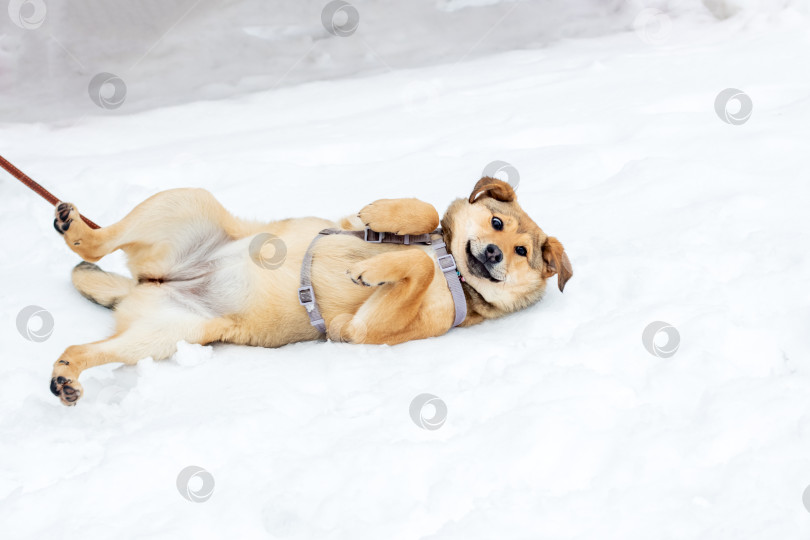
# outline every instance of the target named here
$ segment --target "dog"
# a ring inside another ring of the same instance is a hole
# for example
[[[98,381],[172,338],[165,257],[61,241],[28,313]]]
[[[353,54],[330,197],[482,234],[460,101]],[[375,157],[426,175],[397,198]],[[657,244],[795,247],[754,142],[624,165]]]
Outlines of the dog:
[[[68,347],[55,363],[49,389],[66,405],[75,405],[84,392],[78,378],[84,369],[112,362],[134,364],[146,356],[158,360],[173,355],[178,341],[201,344],[223,342],[269,347],[322,338],[297,298],[301,265],[311,241],[325,228],[382,231],[404,235],[424,235],[439,227],[448,251],[454,256],[468,310],[460,326],[471,326],[528,307],[542,298],[548,279],[556,274],[560,292],[574,272],[561,242],[547,235],[520,207],[510,184],[487,176],[477,181],[469,197],[453,201],[441,219],[434,206],[416,199],[382,199],[365,206],[358,214],[336,222],[312,217],[261,223],[234,218],[207,190],[192,188],[166,190],[146,199],[118,223],[95,230],[84,223],[74,204],[59,203],[53,225],[64,238],[66,245],[84,260],[72,272],[72,283],[85,298],[115,311],[115,333],[105,340]],[[312,247],[312,282],[329,340],[346,342],[389,345],[442,335],[454,325],[455,303],[432,246],[371,243],[351,235],[324,236]],[[127,256],[132,278],[104,271],[93,263],[120,248]],[[255,252],[258,235],[272,239]]]

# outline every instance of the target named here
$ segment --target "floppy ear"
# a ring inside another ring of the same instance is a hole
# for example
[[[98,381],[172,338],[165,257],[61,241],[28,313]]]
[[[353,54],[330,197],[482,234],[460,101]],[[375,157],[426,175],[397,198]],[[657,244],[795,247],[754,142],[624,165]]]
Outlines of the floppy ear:
[[[516,195],[511,185],[498,179],[490,177],[483,177],[475,185],[469,198],[471,204],[475,202],[479,195],[487,196],[503,202],[510,202],[516,200]]]
[[[557,274],[558,276],[558,288],[562,292],[566,283],[573,275],[572,265],[561,243],[555,237],[548,237],[542,247],[542,257],[546,264],[546,268],[543,277],[547,278]]]

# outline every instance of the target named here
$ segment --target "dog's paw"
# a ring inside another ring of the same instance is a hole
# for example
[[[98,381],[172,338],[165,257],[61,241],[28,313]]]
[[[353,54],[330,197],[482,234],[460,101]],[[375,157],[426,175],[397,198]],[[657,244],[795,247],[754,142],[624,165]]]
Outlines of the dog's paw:
[[[365,343],[369,329],[363,320],[348,314],[340,314],[333,319],[329,324],[327,328],[327,335],[330,340],[335,342],[354,343]]]
[[[397,234],[403,234],[399,229],[398,224],[393,223],[392,217],[387,210],[390,205],[386,201],[382,200],[367,205],[358,213],[358,217],[360,218],[364,225],[374,231],[381,232],[389,232]]]
[[[76,207],[70,203],[59,203],[55,210],[55,218],[53,224],[56,231],[64,236],[65,243],[68,247],[86,261],[93,262],[97,261],[104,253],[99,251],[98,244],[94,231],[84,222]]]
[[[83,393],[83,386],[78,382],[77,377],[66,376],[69,374],[69,363],[64,360],[58,360],[54,367],[50,384],[50,391],[60,399],[65,406],[74,406],[81,397]]]
[[[366,206],[359,212],[358,216],[365,225],[375,232],[389,232],[397,234],[411,234],[415,235],[429,233],[439,226],[439,217],[434,207],[416,199],[381,199]]]
[[[355,284],[367,287],[380,286],[384,285],[389,282],[372,266],[367,265],[365,261],[354,265],[345,272]]]
[[[56,231],[60,234],[64,235],[69,229],[74,220],[79,218],[78,212],[73,204],[61,202],[57,205],[55,211],[55,218],[53,224]]]

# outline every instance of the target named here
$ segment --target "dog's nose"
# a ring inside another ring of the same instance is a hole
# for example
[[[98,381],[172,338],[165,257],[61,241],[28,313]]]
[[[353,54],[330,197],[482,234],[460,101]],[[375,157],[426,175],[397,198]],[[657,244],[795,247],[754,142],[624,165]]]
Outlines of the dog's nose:
[[[500,262],[503,258],[502,252],[499,247],[493,244],[489,244],[485,249],[486,263],[496,264]]]

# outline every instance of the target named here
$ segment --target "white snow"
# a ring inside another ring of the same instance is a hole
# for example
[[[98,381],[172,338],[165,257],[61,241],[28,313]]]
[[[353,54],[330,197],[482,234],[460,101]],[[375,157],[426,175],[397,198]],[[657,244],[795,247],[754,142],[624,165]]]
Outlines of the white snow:
[[[74,292],[68,274],[78,261],[52,229],[52,208],[5,174],[0,182],[6,254],[0,263],[2,354],[0,362],[0,522],[3,538],[63,538],[518,539],[800,539],[810,535],[810,515],[801,502],[810,480],[810,307],[810,186],[810,78],[810,37],[802,3],[781,2],[779,11],[739,0],[744,12],[722,22],[707,22],[702,15],[669,17],[671,36],[654,43],[631,31],[555,42],[545,48],[487,54],[474,59],[284,87],[213,101],[198,101],[129,114],[127,110],[45,123],[0,123],[1,154],[100,224],[111,224],[152,192],[182,185],[208,188],[236,215],[267,220],[302,215],[341,217],[380,197],[418,196],[442,209],[455,197],[466,196],[487,162],[504,159],[520,171],[519,201],[545,231],[564,242],[576,272],[562,295],[551,285],[546,299],[529,310],[434,339],[387,347],[311,342],[276,349],[182,344],[172,360],[95,368],[82,374],[85,396],[75,408],[65,408],[47,391],[52,364],[66,346],[101,339],[112,331],[112,315]],[[742,126],[723,123],[715,112],[715,97],[725,88],[738,88],[752,98],[754,114]],[[653,321],[666,321],[679,330],[681,346],[671,358],[656,358],[642,345],[642,330]],[[206,469],[216,481],[212,497],[203,503],[188,502],[175,486],[179,473],[192,464]],[[410,401],[428,392],[447,404],[447,421],[437,430],[419,429],[409,416]],[[56,321],[51,337],[31,342],[17,332],[16,315],[28,305],[43,306]],[[123,271],[123,259],[117,254],[100,261],[105,269]]]

